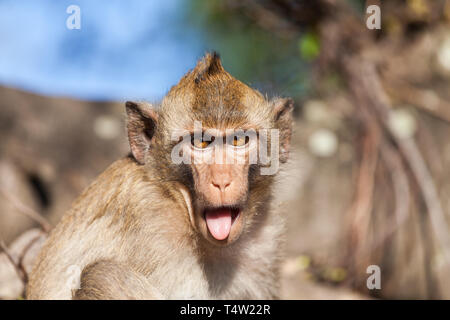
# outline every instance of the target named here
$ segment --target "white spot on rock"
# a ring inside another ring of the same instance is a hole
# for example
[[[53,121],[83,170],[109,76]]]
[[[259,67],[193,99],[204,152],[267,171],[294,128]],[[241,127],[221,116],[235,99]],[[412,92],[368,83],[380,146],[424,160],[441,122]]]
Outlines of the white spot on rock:
[[[121,130],[121,126],[118,120],[111,116],[103,115],[96,118],[94,124],[94,131],[97,136],[101,138],[106,140],[110,140],[115,138],[119,136]]]
[[[390,128],[395,135],[399,138],[404,139],[413,137],[417,129],[417,124],[416,120],[412,114],[405,108],[400,109],[392,110],[389,115],[388,123]]]
[[[319,100],[310,100],[305,102],[304,107],[304,112],[305,118],[308,122],[315,123],[321,123],[326,122],[329,117],[329,113],[327,109],[327,106],[323,101]]]
[[[443,42],[439,48],[437,52],[437,59],[441,67],[450,72],[450,36],[448,36]]]
[[[338,139],[336,135],[333,131],[326,129],[317,129],[309,138],[308,144],[311,152],[315,155],[321,157],[329,157],[333,155],[336,151],[338,146]]]

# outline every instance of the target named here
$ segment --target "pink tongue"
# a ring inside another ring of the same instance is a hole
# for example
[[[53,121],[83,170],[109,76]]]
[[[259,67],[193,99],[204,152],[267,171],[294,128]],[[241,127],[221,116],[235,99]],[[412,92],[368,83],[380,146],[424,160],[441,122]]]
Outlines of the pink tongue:
[[[230,232],[231,226],[231,210],[227,209],[219,209],[221,210],[206,211],[205,216],[208,229],[211,234],[215,239],[219,240],[223,240],[227,238]]]

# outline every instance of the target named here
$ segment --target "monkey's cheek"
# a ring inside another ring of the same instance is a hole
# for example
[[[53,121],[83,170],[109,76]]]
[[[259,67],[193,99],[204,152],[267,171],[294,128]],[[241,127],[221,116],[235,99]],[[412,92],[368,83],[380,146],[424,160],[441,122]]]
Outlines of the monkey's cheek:
[[[238,240],[240,237],[243,231],[244,227],[244,222],[245,216],[243,212],[241,211],[235,220],[232,226],[229,236],[226,240],[228,240],[228,244],[230,244]]]

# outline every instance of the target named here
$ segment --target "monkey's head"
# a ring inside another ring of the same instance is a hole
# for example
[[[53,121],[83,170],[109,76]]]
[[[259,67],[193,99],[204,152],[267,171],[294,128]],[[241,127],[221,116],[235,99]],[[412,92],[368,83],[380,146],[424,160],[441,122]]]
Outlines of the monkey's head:
[[[287,162],[291,133],[293,103],[291,99],[278,99],[269,100],[257,91],[237,80],[225,71],[217,54],[213,53],[207,55],[170,90],[163,100],[159,109],[153,109],[151,105],[143,103],[126,102],[128,117],[127,128],[132,154],[138,163],[153,169],[161,180],[170,183],[177,181],[187,196],[189,220],[194,230],[211,243],[218,245],[227,245],[237,240],[242,232],[248,231],[254,223],[257,213],[261,214],[271,195],[271,185],[279,163]]]

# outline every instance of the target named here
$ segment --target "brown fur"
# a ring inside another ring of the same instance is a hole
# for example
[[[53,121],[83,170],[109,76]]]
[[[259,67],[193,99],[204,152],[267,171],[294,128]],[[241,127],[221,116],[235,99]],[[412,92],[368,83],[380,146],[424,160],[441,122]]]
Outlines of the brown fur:
[[[259,93],[235,79],[224,70],[216,54],[209,54],[174,87],[163,100],[159,110],[153,110],[150,105],[127,103],[128,133],[133,156],[115,162],[86,189],[52,232],[38,259],[30,278],[26,296],[31,299],[175,299],[257,299],[276,298],[278,286],[278,266],[283,228],[283,219],[270,207],[272,176],[259,176],[256,165],[243,166],[237,174],[248,179],[247,188],[240,184],[226,196],[243,202],[240,231],[221,243],[207,239],[207,230],[199,228],[200,209],[207,205],[208,191],[203,196],[198,186],[217,174],[217,165],[200,169],[208,173],[194,174],[196,168],[184,164],[176,165],[171,162],[170,152],[175,143],[169,138],[172,131],[181,128],[191,130],[194,120],[202,121],[205,126],[213,128],[281,128],[281,160],[286,161],[290,135],[292,104],[287,100],[268,101]],[[73,265],[81,271],[81,289],[73,291],[67,284],[69,280],[68,270]]]

